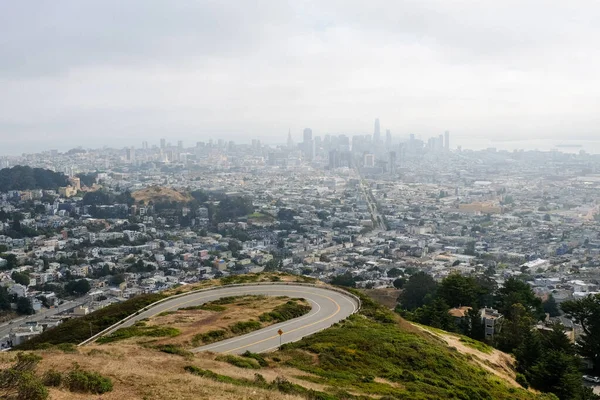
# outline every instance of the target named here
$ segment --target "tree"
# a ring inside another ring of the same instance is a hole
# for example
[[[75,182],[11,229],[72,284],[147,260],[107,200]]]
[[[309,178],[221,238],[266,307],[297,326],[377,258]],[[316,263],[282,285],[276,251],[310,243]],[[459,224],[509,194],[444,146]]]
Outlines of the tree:
[[[580,323],[585,334],[578,340],[579,348],[579,352],[583,357],[587,357],[593,361],[595,371],[600,371],[600,294],[590,295],[582,299],[566,301],[561,304],[561,309],[576,323]]]
[[[559,310],[556,302],[555,299],[552,294],[550,294],[547,299],[547,300],[543,302],[542,306],[545,313],[549,314],[550,317],[555,317],[560,315],[560,311]]]
[[[390,278],[395,278],[400,276],[403,275],[403,271],[398,268],[394,267],[387,271],[387,276]]]
[[[6,287],[2,286],[0,286],[0,310],[7,311],[5,310],[10,310],[11,306],[10,296],[9,295]]]
[[[454,273],[445,278],[438,287],[437,294],[440,297],[451,307],[470,306],[474,306],[476,303],[482,291],[482,289],[473,277],[466,277],[456,273]]]
[[[234,257],[238,257],[239,253],[243,248],[242,244],[237,240],[233,239],[229,241],[228,246],[229,249]]]
[[[80,280],[68,282],[65,286],[65,289],[68,293],[76,295],[83,295],[90,291],[91,287],[89,283],[86,279],[80,279]]]
[[[17,283],[25,286],[29,286],[30,280],[29,276],[23,273],[17,272],[16,271],[11,274],[11,279]]]
[[[496,305],[500,313],[506,315],[511,311],[513,305],[519,303],[528,311],[533,318],[537,319],[543,317],[542,300],[535,296],[534,292],[528,284],[516,278],[512,277],[505,281],[504,286],[497,291]]]
[[[449,331],[453,331],[456,330],[456,326],[454,318],[449,313],[449,307],[441,297],[436,297],[430,304],[426,304],[414,311],[413,316],[413,320],[422,324]]]
[[[2,256],[7,262],[6,265],[2,268],[5,270],[10,270],[16,268],[18,265],[18,260],[15,254],[7,254]]]
[[[404,285],[403,290],[399,297],[399,302],[404,309],[411,311],[423,306],[425,304],[428,297],[433,298],[437,288],[437,284],[431,276],[423,272],[418,272],[411,276]]]
[[[348,272],[334,277],[333,277],[330,284],[335,285],[349,287],[355,287],[356,285],[356,281],[354,277]]]
[[[398,278],[393,281],[393,286],[397,289],[402,289],[406,282],[406,279],[404,278]]]
[[[32,303],[30,299],[25,297],[19,297],[17,300],[17,312],[20,314],[27,315],[31,315],[35,313],[33,309]]]
[[[495,336],[496,346],[501,350],[507,352],[513,352],[525,339],[532,328],[534,321],[527,309],[521,303],[514,303],[501,321],[501,327],[500,332]]]

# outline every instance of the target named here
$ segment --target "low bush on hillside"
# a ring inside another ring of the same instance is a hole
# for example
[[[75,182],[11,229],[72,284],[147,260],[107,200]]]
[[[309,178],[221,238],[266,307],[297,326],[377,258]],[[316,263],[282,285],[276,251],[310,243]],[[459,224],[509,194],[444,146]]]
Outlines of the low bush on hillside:
[[[104,344],[126,339],[133,337],[173,337],[179,335],[180,331],[176,328],[159,326],[144,326],[140,324],[135,324],[137,325],[119,329],[111,334],[98,339],[96,343]]]
[[[98,394],[102,394],[113,390],[113,384],[110,378],[103,376],[96,372],[82,370],[77,367],[70,371],[64,378],[65,385],[70,391],[74,392]]]
[[[193,345],[197,345],[200,343],[209,344],[223,339],[227,336],[227,331],[220,329],[218,330],[212,330],[205,333],[195,335],[192,340]]]
[[[247,351],[241,355],[243,356],[241,357],[251,358],[257,361],[260,366],[263,367],[267,367],[268,363],[265,359],[261,354],[253,353],[249,351]]]
[[[218,374],[212,371],[203,369],[190,365],[184,367],[184,370],[194,375],[199,376],[219,382],[246,387],[254,387],[269,390],[275,390],[285,394],[298,395],[304,397],[309,400],[323,400],[352,399],[359,399],[360,397],[355,396],[345,393],[341,396],[336,396],[323,392],[307,389],[299,385],[290,382],[282,377],[277,377],[274,381],[270,383],[260,374],[255,374],[254,380],[242,378],[235,378],[224,375]]]
[[[90,337],[90,325],[91,323],[92,333],[97,333],[109,327],[146,306],[166,297],[161,294],[143,294],[121,303],[111,305],[80,318],[69,319],[58,326],[47,330],[15,348],[19,350],[30,350],[41,349],[47,346],[48,344],[53,345],[64,343],[78,344]]]
[[[264,313],[259,316],[259,320],[263,322],[269,322],[273,321],[278,322],[283,322],[295,318],[299,317],[309,312],[312,308],[308,305],[297,303],[298,299],[292,299],[285,303],[274,308],[273,311]]]
[[[10,400],[44,400],[48,398],[48,391],[44,386],[42,382],[35,374],[35,370],[39,362],[42,358],[36,354],[18,353],[15,364],[7,368],[0,370],[0,398]]]
[[[257,361],[251,358],[244,358],[228,354],[224,355],[217,356],[216,360],[226,362],[230,364],[240,368],[251,369],[259,369],[260,367]]]
[[[248,321],[240,321],[229,326],[230,331],[235,334],[243,334],[257,330],[262,327],[261,322],[253,320]]]
[[[173,344],[164,344],[162,345],[154,346],[154,348],[164,353],[177,355],[185,357],[192,357],[193,353],[184,349],[179,345]]]
[[[284,344],[281,351],[273,353],[272,359],[281,359],[287,365],[301,370],[321,379],[321,384],[372,395],[406,399],[460,398],[465,399],[517,399],[552,398],[545,395],[537,395],[518,388],[511,387],[498,377],[469,362],[468,357],[420,332],[408,330],[402,327],[402,321],[390,311],[354,291],[362,298],[363,309],[337,325],[293,343]],[[378,378],[390,381],[395,385],[378,382]]]

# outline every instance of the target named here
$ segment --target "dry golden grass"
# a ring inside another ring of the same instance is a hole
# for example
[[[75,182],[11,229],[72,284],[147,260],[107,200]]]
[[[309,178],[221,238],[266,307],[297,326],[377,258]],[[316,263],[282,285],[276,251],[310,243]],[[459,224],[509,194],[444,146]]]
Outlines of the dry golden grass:
[[[101,396],[71,393],[63,389],[51,389],[51,399],[69,400],[97,398],[109,400],[128,400],[143,399],[147,400],[178,399],[213,399],[222,400],[245,399],[283,399],[287,400],[302,399],[303,397],[285,395],[278,392],[254,388],[250,388],[221,383],[187,373],[182,368],[192,363],[202,368],[208,368],[215,366],[222,371],[227,371],[232,377],[239,369],[227,364],[214,361],[212,354],[203,354],[191,360],[179,356],[171,355],[133,345],[116,345],[108,347],[93,345],[80,349],[79,353],[68,354],[58,351],[37,351],[43,358],[38,367],[39,374],[51,368],[61,371],[68,371],[75,362],[83,369],[97,372],[112,379],[114,384],[114,390]],[[15,353],[0,353],[0,365],[6,368],[15,357]],[[277,377],[276,372],[269,371],[269,377]],[[248,378],[253,378],[253,374]]]
[[[382,289],[364,289],[360,291],[375,301],[381,304],[390,309],[394,309],[396,306],[398,297],[401,292],[401,290],[393,288],[386,288]]]
[[[273,272],[271,273],[248,274],[243,276],[254,276],[255,279],[244,281],[248,284],[266,282],[297,282],[301,283],[305,282],[305,277],[283,273]],[[194,290],[203,289],[216,286],[221,286],[222,284],[221,279],[215,279],[211,280],[207,280],[182,286],[164,291],[163,294],[170,296],[176,294],[186,293]],[[321,281],[314,281],[313,284],[319,286],[329,286]]]
[[[179,310],[172,314],[161,316],[159,315],[152,318],[146,324],[151,325],[166,326],[179,329],[181,334],[175,337],[160,339],[136,338],[126,339],[138,343],[151,341],[154,344],[177,344],[186,347],[194,347],[192,343],[192,339],[195,335],[218,329],[227,329],[227,327],[237,322],[246,321],[253,319],[258,321],[258,316],[266,312],[271,312],[274,308],[287,302],[289,298],[280,298],[269,296],[245,296],[231,304],[225,304],[226,310],[218,312],[202,310]],[[277,321],[273,321],[268,323],[262,323],[262,327],[269,326]],[[308,305],[308,302],[304,301],[302,303]]]
[[[152,186],[141,190],[136,191],[131,194],[136,203],[141,202],[147,204],[151,201],[155,203],[168,202],[177,202],[181,203],[193,200],[189,193],[183,193],[170,188],[156,186]]]

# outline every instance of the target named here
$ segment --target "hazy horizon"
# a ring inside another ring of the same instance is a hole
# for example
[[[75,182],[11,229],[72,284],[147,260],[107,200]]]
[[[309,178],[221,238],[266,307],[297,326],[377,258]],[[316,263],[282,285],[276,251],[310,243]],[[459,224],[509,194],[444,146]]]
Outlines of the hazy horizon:
[[[226,2],[207,1],[166,3],[154,0],[65,2],[42,1],[31,4],[9,1],[0,6],[0,20],[4,33],[0,46],[0,156],[76,147],[139,146],[144,140],[156,145],[161,137],[191,145],[212,138],[247,142],[251,139],[284,143],[289,128],[298,143],[303,127],[311,127],[316,134],[372,134],[374,118],[380,117],[382,132],[389,128],[397,141],[412,133],[425,139],[450,129],[452,146],[477,147],[487,143],[520,143],[543,147],[544,142],[596,141],[598,137],[600,84],[596,78],[600,60],[597,50],[600,27],[594,23],[600,13],[600,6],[593,2],[551,4],[543,1],[488,3],[473,2],[415,1],[396,2],[376,0],[367,3],[355,0]],[[586,150],[600,153],[598,145]]]

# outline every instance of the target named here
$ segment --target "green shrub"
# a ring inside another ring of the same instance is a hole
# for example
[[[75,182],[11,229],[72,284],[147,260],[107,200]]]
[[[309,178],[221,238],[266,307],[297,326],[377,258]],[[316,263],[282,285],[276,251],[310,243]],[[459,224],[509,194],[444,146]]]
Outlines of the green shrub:
[[[75,392],[98,394],[102,394],[113,390],[113,385],[111,379],[103,376],[96,372],[84,371],[77,368],[68,373],[65,380],[66,386],[70,391]]]
[[[227,333],[228,332],[224,330],[221,329],[217,330],[212,330],[205,333],[195,335],[192,340],[192,344],[196,345],[200,343],[208,344],[224,339]]]
[[[63,379],[62,373],[59,372],[53,369],[49,369],[43,376],[42,381],[45,386],[59,387],[62,383]]]
[[[54,345],[65,343],[69,343],[78,344],[90,337],[90,323],[94,334],[98,333],[148,305],[164,298],[166,295],[158,294],[143,294],[121,303],[113,304],[80,318],[75,318],[67,320],[56,327],[47,330],[15,348],[22,350],[31,350],[38,349],[47,343]]]
[[[159,326],[137,326],[133,326],[119,329],[111,334],[98,339],[97,342],[101,344],[109,343],[134,337],[173,337],[179,335],[180,331],[176,328]]]
[[[263,367],[267,367],[268,363],[265,359],[261,354],[253,353],[249,351],[247,351],[241,355],[243,356],[241,357],[251,358],[257,361],[260,366]]]
[[[257,361],[253,359],[249,358],[243,358],[228,354],[226,355],[218,356],[215,360],[226,362],[239,368],[252,369],[259,369],[260,367]]]
[[[517,383],[526,389],[529,388],[529,383],[527,379],[523,374],[519,373],[517,373],[515,379]]]
[[[311,306],[297,303],[297,299],[292,299],[285,303],[276,307],[270,312],[264,313],[259,316],[259,320],[263,322],[272,322],[270,321],[282,322],[305,315],[307,313],[311,310]]]
[[[190,357],[194,354],[184,349],[179,345],[173,344],[163,344],[165,345],[160,345],[153,347],[156,349],[162,352],[170,354],[178,355],[186,357]]]
[[[48,391],[40,381],[31,373],[27,372],[28,373],[24,373],[18,385],[17,391],[16,400],[43,400],[47,399],[49,394]]]
[[[71,343],[62,343],[57,345],[56,344],[56,348],[66,353],[76,353],[78,352],[77,347],[75,344]]]
[[[234,324],[229,327],[230,331],[235,334],[243,334],[257,330],[261,328],[262,326],[259,321],[252,320],[248,320],[250,321],[241,321]]]

